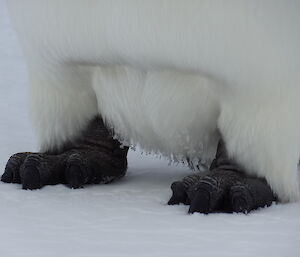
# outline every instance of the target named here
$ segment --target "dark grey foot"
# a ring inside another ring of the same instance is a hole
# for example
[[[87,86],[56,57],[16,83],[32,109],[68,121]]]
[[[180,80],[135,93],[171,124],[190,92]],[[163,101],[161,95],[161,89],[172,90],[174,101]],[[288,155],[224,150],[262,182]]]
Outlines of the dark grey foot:
[[[70,143],[63,148],[60,152],[52,153],[19,153],[11,156],[6,166],[5,171],[0,180],[7,183],[18,183],[22,184],[23,189],[39,189],[45,185],[66,184],[73,188],[79,188],[86,184],[90,184],[109,183],[125,175],[127,168],[127,155],[128,147],[121,148],[120,143],[112,138],[100,118],[95,118],[89,125],[80,138],[74,143]]]
[[[171,187],[173,194],[168,204],[180,204],[178,203],[190,204],[189,213],[193,213],[197,212],[206,214],[214,212],[238,212],[247,213],[253,210],[261,207],[270,206],[275,199],[272,190],[264,179],[256,178],[251,178],[244,173],[241,168],[232,161],[227,158],[227,156],[224,145],[220,144],[218,148],[217,156],[212,165],[209,172],[199,173],[185,177],[182,181],[174,182]]]

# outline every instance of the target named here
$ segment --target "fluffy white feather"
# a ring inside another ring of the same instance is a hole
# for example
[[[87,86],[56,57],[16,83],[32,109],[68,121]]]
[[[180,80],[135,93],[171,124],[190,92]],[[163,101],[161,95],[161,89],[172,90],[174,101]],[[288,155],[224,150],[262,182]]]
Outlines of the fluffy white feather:
[[[292,201],[298,199],[297,164],[300,152],[299,81],[300,53],[299,49],[300,3],[296,0],[267,0],[263,1],[229,0],[225,1],[207,0],[153,0],[149,1],[131,0],[26,0],[9,0],[8,4],[27,59],[32,87],[32,111],[43,150],[59,147],[62,143],[77,136],[90,119],[99,112],[124,142],[131,144],[138,144],[150,151],[159,152],[174,158],[188,157],[192,159],[199,158],[207,162],[213,157],[220,132],[226,141],[230,155],[246,168],[248,172],[265,178],[282,201]]]

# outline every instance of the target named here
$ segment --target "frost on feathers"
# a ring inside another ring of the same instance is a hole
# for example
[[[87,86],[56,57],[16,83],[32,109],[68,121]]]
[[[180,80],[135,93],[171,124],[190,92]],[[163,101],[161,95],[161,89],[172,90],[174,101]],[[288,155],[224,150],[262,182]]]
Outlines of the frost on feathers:
[[[27,59],[31,85],[32,113],[40,140],[42,150],[59,148],[64,142],[78,136],[89,120],[99,112],[125,144],[139,144],[148,151],[160,152],[165,155],[210,161],[221,133],[227,144],[229,155],[246,168],[249,173],[265,178],[282,201],[298,200],[297,166],[300,150],[299,83],[300,51],[299,18],[300,2],[292,0],[240,1],[230,0],[223,3],[213,0],[190,1],[168,0],[164,1],[108,0],[87,1],[77,0],[9,0],[8,5]]]

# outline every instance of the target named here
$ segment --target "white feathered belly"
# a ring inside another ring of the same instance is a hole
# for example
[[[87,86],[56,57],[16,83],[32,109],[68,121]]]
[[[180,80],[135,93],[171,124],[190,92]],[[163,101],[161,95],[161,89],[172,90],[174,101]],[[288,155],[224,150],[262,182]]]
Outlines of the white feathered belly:
[[[217,119],[219,114],[219,110],[215,93],[216,87],[213,81],[199,75],[167,71],[141,71],[124,66],[119,67],[101,68],[96,68],[93,86],[98,98],[99,111],[107,122],[113,129],[116,135],[126,144],[135,145],[137,144],[147,151],[158,152],[168,156],[174,159],[184,159],[188,158],[195,162],[199,159],[204,162],[209,162],[215,152],[218,138],[217,125]]]

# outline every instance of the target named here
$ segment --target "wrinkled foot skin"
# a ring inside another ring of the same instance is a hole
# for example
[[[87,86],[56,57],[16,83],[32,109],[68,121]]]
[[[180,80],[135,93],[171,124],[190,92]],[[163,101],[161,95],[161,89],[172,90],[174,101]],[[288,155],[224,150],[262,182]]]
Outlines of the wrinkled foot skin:
[[[38,189],[46,185],[63,184],[67,184],[72,188],[79,188],[86,184],[90,184],[109,183],[125,175],[127,168],[127,157],[128,147],[121,148],[120,142],[114,140],[105,126],[101,118],[98,117],[91,121],[87,128],[83,133],[81,137],[74,142],[66,144],[59,152],[35,153],[18,153],[10,157],[5,169],[5,171],[1,178],[2,181],[8,183],[18,183],[22,184],[23,189]]]
[[[190,205],[189,213],[197,212],[206,214],[214,212],[237,212],[248,213],[251,211],[261,207],[270,206],[276,199],[272,192],[272,190],[264,179],[250,177],[245,174],[240,167],[227,157],[225,146],[223,142],[220,142],[218,148],[215,160],[213,162],[208,172],[194,174],[186,177],[181,181],[174,182],[171,187],[173,193],[171,198],[168,203],[170,205],[182,203]]]

